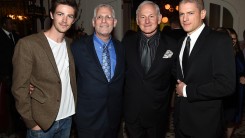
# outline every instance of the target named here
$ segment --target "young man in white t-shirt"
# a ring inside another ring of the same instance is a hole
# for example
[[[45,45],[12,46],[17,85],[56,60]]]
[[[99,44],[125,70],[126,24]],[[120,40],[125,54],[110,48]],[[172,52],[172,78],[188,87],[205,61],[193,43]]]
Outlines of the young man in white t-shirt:
[[[27,138],[38,137],[46,138],[51,137],[58,137],[69,138],[72,120],[71,116],[75,114],[76,92],[75,70],[73,58],[70,49],[70,40],[65,37],[65,33],[71,26],[75,20],[77,9],[77,5],[75,1],[63,0],[57,0],[52,3],[52,6],[50,12],[50,16],[53,22],[51,27],[49,30],[25,37],[18,42],[16,46],[13,58],[13,79],[12,92],[16,101],[16,107],[27,127]],[[29,92],[29,86],[31,84],[36,88],[31,92]]]

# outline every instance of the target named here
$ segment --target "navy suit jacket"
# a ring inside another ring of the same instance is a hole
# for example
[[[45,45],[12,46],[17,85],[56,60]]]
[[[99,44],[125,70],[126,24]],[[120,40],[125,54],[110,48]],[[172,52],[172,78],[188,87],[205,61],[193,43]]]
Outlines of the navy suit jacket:
[[[230,95],[234,92],[235,84],[235,69],[234,56],[232,46],[232,42],[229,36],[212,30],[206,26],[202,31],[195,44],[190,54],[189,59],[187,65],[187,73],[185,78],[183,77],[180,62],[178,62],[177,69],[178,79],[182,80],[187,85],[186,90],[187,94],[187,98],[183,97],[176,97],[175,108],[175,124],[184,134],[195,137],[202,138],[218,138],[223,133],[224,125],[222,99],[226,96]],[[183,40],[179,44],[180,48],[182,46]]]
[[[83,38],[81,38],[73,43],[72,50],[75,62],[77,76],[78,96],[77,108],[76,119],[76,123],[79,128],[92,129],[98,129],[102,128],[106,120],[110,127],[114,128],[119,126],[120,122],[122,107],[122,99],[124,79],[124,57],[124,48],[118,40],[112,39],[113,44],[115,48],[116,58],[117,59],[116,64],[114,75],[110,82],[108,82],[102,68],[96,53],[94,46],[93,39],[93,35]]]

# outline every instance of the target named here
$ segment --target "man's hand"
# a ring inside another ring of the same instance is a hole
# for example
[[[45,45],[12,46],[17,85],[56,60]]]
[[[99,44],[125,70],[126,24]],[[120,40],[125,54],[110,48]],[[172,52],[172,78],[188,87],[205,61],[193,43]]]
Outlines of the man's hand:
[[[240,83],[244,85],[245,83],[245,77],[243,76],[241,76],[240,79]]]
[[[31,129],[33,130],[42,130],[37,124],[36,126]]]
[[[178,85],[177,83],[176,86],[176,93],[178,97],[183,96],[183,88],[186,84],[183,82],[179,80],[177,80]]]
[[[35,87],[31,84],[29,86],[29,94],[32,94],[33,90],[34,92]]]

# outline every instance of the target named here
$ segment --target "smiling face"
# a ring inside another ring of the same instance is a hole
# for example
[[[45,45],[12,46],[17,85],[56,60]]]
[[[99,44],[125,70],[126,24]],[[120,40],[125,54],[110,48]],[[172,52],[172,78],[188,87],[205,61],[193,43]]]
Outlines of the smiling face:
[[[206,15],[206,10],[203,9],[203,10],[198,9],[198,7],[196,3],[192,3],[189,2],[185,3],[180,3],[179,6],[179,17],[181,25],[185,31],[189,34],[193,33],[193,32],[201,26]]]
[[[50,13],[51,19],[53,19],[53,22],[52,29],[54,29],[58,32],[60,33],[64,33],[71,27],[74,22],[75,18],[75,12],[74,8],[71,8],[73,7],[66,5],[60,4],[56,7],[56,11],[55,9],[54,13]]]
[[[92,19],[92,24],[95,29],[95,32],[96,36],[103,40],[106,40],[110,38],[111,33],[113,29],[116,25],[117,24],[117,20],[113,17],[112,11],[113,10],[108,7],[99,7],[96,12],[96,16]]]
[[[140,28],[143,33],[148,37],[150,37],[156,33],[157,32],[158,24],[160,24],[162,16],[161,14],[158,14],[156,9],[154,5],[147,3],[149,4],[145,4],[140,7],[138,12],[137,15],[136,20],[137,24]]]

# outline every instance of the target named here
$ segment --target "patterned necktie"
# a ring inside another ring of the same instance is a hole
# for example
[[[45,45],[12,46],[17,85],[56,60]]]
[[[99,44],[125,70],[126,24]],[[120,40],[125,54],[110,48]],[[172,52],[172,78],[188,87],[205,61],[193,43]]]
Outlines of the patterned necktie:
[[[111,69],[110,54],[108,48],[109,47],[105,44],[103,45],[102,60],[102,68],[108,81],[109,82],[110,82],[111,76]]]
[[[143,46],[142,50],[141,63],[145,71],[146,74],[149,70],[151,66],[151,59],[150,52],[150,48],[148,44],[149,40],[147,40],[147,43]]]
[[[191,40],[189,36],[188,35],[186,42],[185,48],[183,53],[182,62],[182,66],[183,74],[186,75],[187,69],[187,65],[189,56],[190,48],[190,42]]]
[[[13,44],[15,44],[12,33],[9,33],[9,37]]]

